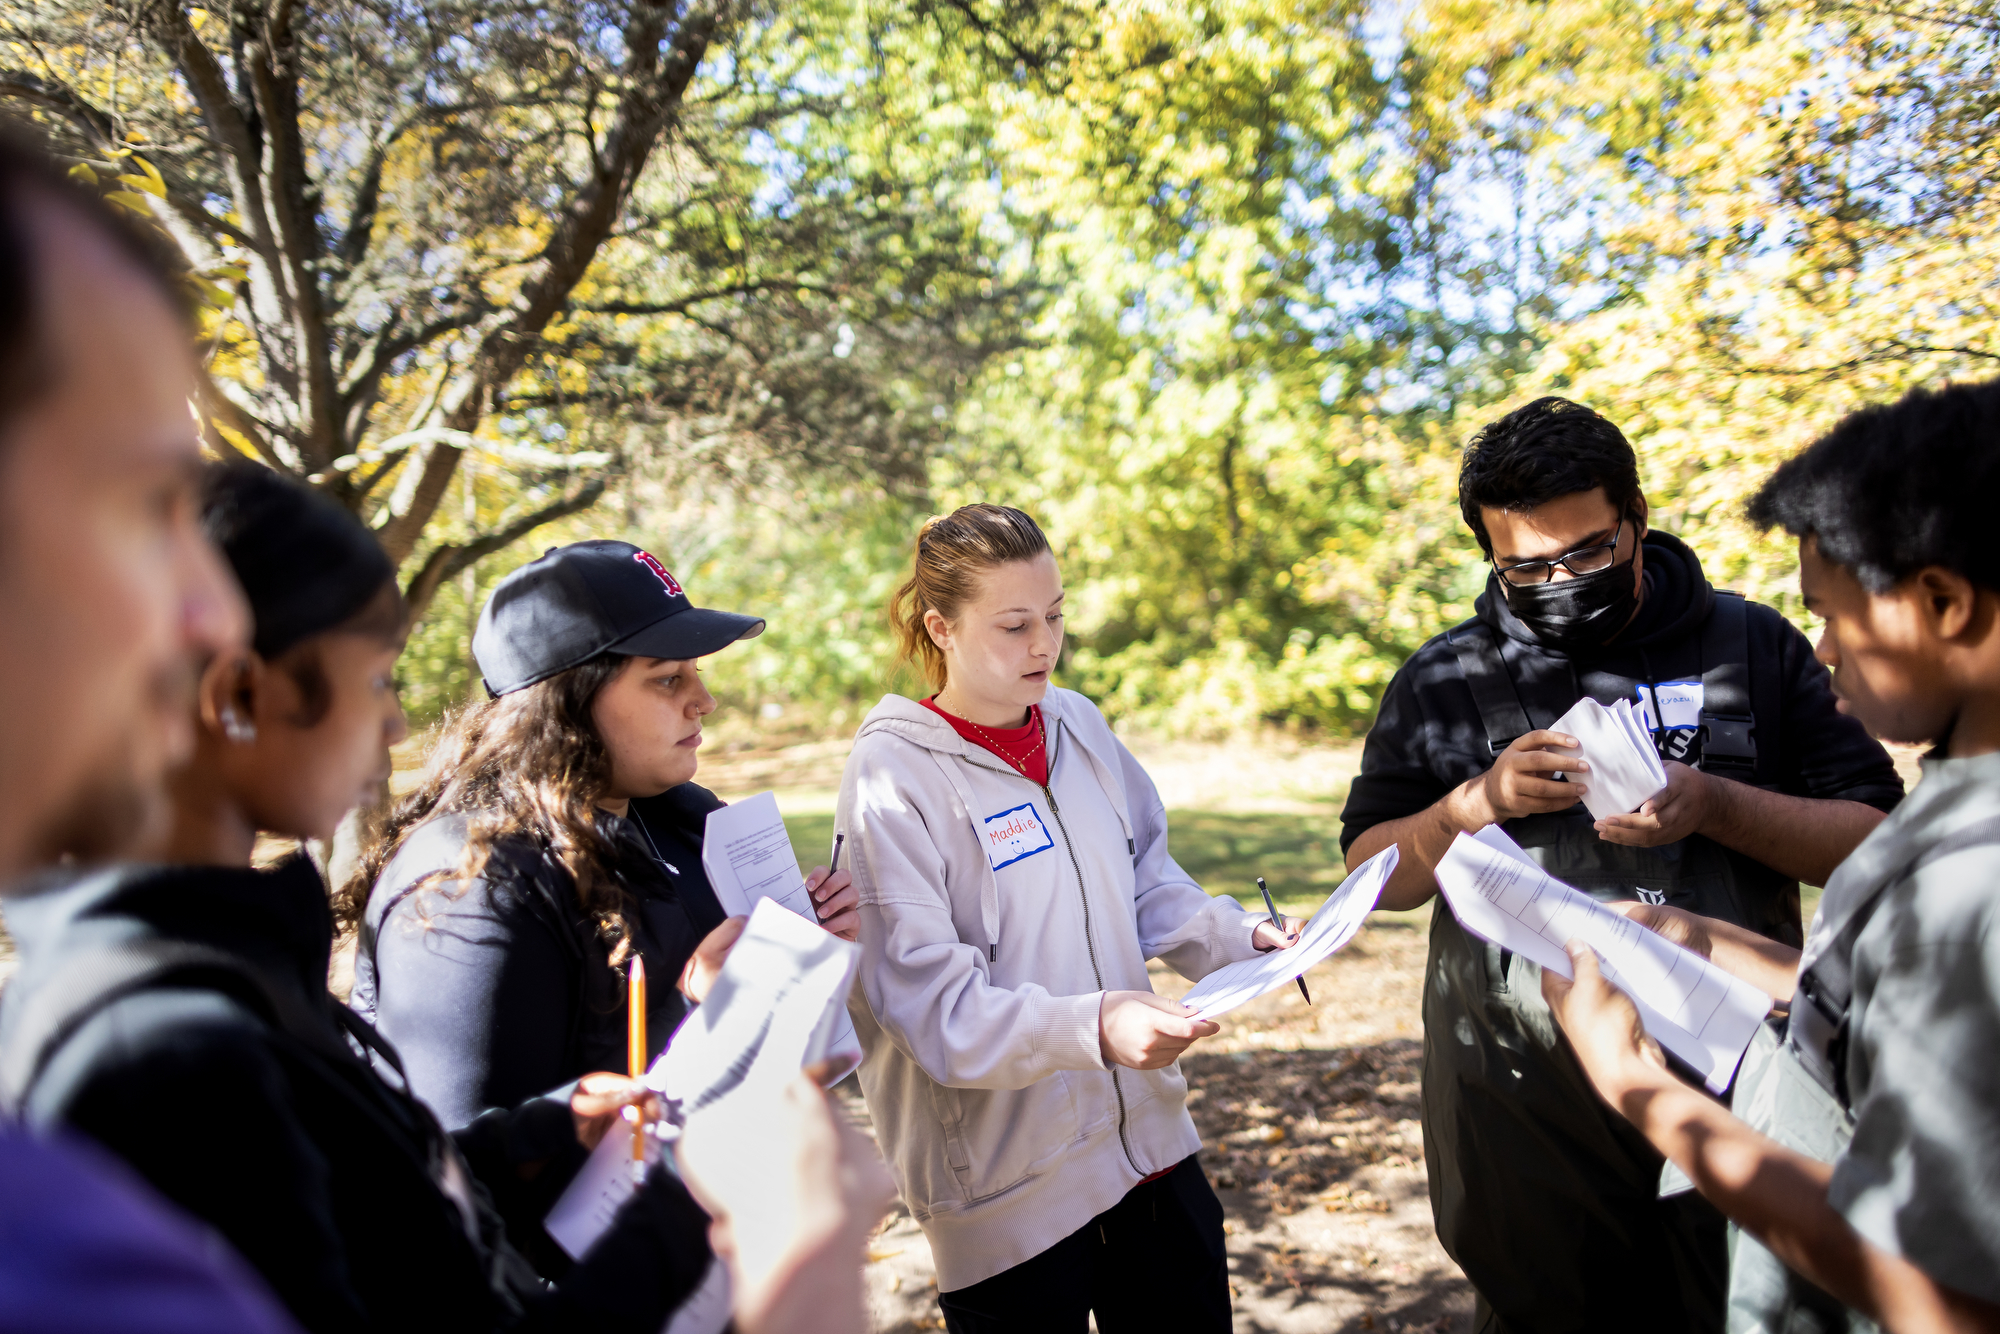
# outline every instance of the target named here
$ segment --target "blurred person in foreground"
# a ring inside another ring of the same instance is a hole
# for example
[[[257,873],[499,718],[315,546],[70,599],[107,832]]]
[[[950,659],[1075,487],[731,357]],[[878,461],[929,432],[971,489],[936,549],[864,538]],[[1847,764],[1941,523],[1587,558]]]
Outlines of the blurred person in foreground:
[[[196,525],[194,485],[200,450],[188,400],[197,383],[190,330],[171,269],[147,239],[10,137],[0,141],[0,620],[0,885],[17,891],[22,875],[65,855],[93,861],[117,854],[162,827],[164,771],[193,745],[187,710],[197,660],[240,644],[246,625],[241,599]],[[214,1235],[170,1208],[119,1164],[77,1140],[39,1140],[0,1122],[0,1329],[283,1332],[295,1328],[255,1277]]]
[[[1351,868],[1394,842],[1401,859],[1379,907],[1408,911],[1437,894],[1434,868],[1457,834],[1497,824],[1552,876],[1602,900],[1668,903],[1795,947],[1802,940],[1799,885],[1824,879],[1899,799],[1902,786],[1885,751],[1841,713],[1809,643],[1774,610],[1712,587],[1692,549],[1651,527],[1634,451],[1616,426],[1586,406],[1545,397],[1489,423],[1467,447],[1460,472],[1460,511],[1492,566],[1474,617],[1420,647],[1390,682],[1343,812],[1342,842]],[[1424,1001],[1423,1136],[1439,1239],[1478,1291],[1478,1331],[1702,1331],[1722,1328],[1727,1265],[1725,1219],[1694,1192],[1667,1188],[1660,1153],[1598,1099],[1550,1021],[1535,965],[1468,934],[1442,899],[1433,905]],[[1592,776],[1554,724],[1585,695],[1607,706],[1623,698],[1648,714],[1669,786],[1632,813],[1595,821],[1580,800]]]
[[[1746,1334],[1933,1331],[2000,1331],[2000,897],[2000,567],[1988,511],[2000,477],[2000,381],[1913,393],[1894,405],[1859,411],[1778,470],[1749,503],[1752,520],[1798,538],[1803,601],[1825,623],[1816,654],[1831,670],[1842,710],[1889,740],[1932,743],[1919,784],[1829,878],[1803,953],[1725,922],[1663,906],[1631,905],[1626,913],[1768,992],[1783,1016],[1759,1032],[1743,1061],[1732,1111],[1675,1078],[1626,997],[1604,980],[1592,951],[1572,940],[1575,983],[1544,973],[1542,991],[1597,1090],[1741,1229],[1732,1246],[1729,1330]]]
[[[202,523],[248,596],[255,627],[250,645],[209,659],[196,686],[194,756],[168,779],[173,818],[160,863],[71,872],[7,913],[22,959],[0,1010],[0,1096],[30,1124],[83,1131],[136,1168],[158,1191],[227,1237],[308,1330],[619,1329],[654,1334],[699,1283],[710,1262],[706,1217],[672,1173],[656,1170],[559,1285],[543,1281],[506,1235],[540,1220],[508,1218],[513,1186],[564,1145],[593,1148],[622,1107],[651,1097],[639,1082],[601,1071],[493,1114],[451,1136],[408,1086],[398,1052],[326,989],[335,923],[323,881],[302,852],[264,870],[251,865],[258,834],[299,841],[328,838],[344,815],[387,783],[391,746],[407,734],[392,675],[405,638],[405,610],[389,560],[363,522],[331,500],[260,464],[242,460],[205,470]]]

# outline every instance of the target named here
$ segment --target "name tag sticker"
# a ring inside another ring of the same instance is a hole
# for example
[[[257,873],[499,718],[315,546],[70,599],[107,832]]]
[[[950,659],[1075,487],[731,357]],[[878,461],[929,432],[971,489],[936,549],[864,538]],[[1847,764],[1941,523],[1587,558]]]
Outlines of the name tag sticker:
[[[1031,802],[987,817],[982,822],[985,847],[990,866],[996,871],[1054,846],[1047,824]]]
[[[1640,685],[1635,692],[1641,724],[1648,731],[1698,728],[1704,700],[1704,685],[1699,679],[1661,683],[1651,689]],[[1652,698],[1656,693],[1662,718],[1657,720],[1652,716]]]

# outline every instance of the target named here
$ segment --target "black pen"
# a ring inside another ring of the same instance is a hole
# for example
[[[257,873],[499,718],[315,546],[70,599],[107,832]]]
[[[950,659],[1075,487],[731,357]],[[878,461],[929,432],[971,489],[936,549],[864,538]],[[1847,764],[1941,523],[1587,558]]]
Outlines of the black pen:
[[[837,832],[832,851],[826,879],[830,879],[833,874],[837,871],[841,849],[844,842],[844,834]],[[818,899],[813,899],[815,914],[818,914]],[[809,899],[813,896],[809,893]],[[824,884],[825,880],[820,883]]]
[[[1271,922],[1279,933],[1281,938],[1287,934],[1283,919],[1278,912],[1267,888],[1263,877],[1257,877],[1256,883],[1267,907]],[[1302,975],[1294,978],[1302,996],[1308,1005],[1312,1004],[1311,999]]]

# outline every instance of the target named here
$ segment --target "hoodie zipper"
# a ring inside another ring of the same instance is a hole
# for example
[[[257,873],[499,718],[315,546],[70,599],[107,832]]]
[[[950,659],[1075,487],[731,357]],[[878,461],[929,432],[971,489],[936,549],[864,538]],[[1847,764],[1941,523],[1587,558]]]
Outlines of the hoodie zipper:
[[[1083,873],[1050,783],[1046,782],[1040,785],[1065,844],[1077,879],[1080,900],[1083,909],[1085,942],[1095,981],[1101,993],[1106,988],[1095,950],[1091,929],[1091,916]],[[1107,1061],[1118,1109],[1118,1128],[1120,1143],[1129,1165],[1142,1177],[1147,1174],[1137,1165],[1128,1138],[1127,1110],[1117,1067]],[[1047,774],[1052,779],[1056,753],[1053,748],[1049,752]]]
[[[1039,787],[1048,802],[1076,876],[1080,902],[1083,910],[1085,943],[1095,982],[1100,992],[1105,990],[1103,975],[1099,964],[1091,931],[1091,915],[1083,873],[1050,783],[1035,784],[1017,769],[1000,770],[967,757],[969,763],[992,772],[1021,778]],[[1129,1143],[1126,1105],[1118,1068],[1107,1063],[1118,1109],[1118,1129],[1121,1146],[1129,1165],[1143,1177],[1147,1174],[1137,1163]],[[1052,780],[1057,750],[1051,746],[1048,756],[1048,774]],[[1061,738],[1058,730],[1057,745]]]

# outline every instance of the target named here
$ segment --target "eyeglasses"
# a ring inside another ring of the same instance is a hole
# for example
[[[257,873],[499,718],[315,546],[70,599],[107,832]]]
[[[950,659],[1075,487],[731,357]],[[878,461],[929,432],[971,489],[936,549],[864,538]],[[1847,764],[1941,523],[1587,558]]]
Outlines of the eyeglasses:
[[[1603,571],[1612,565],[1622,536],[1622,516],[1611,541],[1570,552],[1562,556],[1550,559],[1525,561],[1503,567],[1495,563],[1495,569],[1508,584],[1519,587],[1539,585],[1552,579],[1555,568],[1560,566],[1575,577]]]

